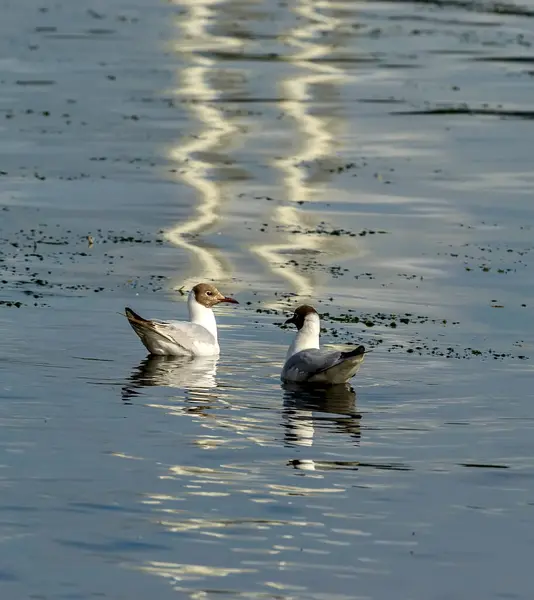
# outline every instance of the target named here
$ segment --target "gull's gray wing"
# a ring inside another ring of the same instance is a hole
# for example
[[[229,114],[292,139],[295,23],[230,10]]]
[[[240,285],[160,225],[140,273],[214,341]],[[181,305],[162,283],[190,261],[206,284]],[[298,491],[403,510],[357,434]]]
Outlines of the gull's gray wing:
[[[342,353],[338,351],[325,351],[317,349],[309,349],[297,353],[290,357],[284,366],[282,374],[283,378],[288,378],[294,381],[306,381],[312,376],[338,363]]]
[[[209,331],[199,324],[177,321],[162,321],[152,320],[153,331],[179,346],[186,352],[197,355],[209,353],[217,343],[214,337]]]
[[[203,356],[219,354],[219,346],[215,337],[206,329],[200,325],[188,322],[151,320],[143,318],[130,308],[126,306],[125,314],[130,324],[145,346],[152,354],[161,355],[169,355]]]
[[[314,349],[304,350],[295,354],[287,360],[282,371],[282,380],[300,383],[311,382],[320,383],[341,383],[346,381],[356,373],[363,359],[365,351],[364,346],[358,346],[355,350],[348,352]]]

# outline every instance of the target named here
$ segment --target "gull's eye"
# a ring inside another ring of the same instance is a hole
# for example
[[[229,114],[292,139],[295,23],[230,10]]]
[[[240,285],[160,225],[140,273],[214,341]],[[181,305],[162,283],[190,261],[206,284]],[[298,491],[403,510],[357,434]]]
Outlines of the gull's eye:
[[[212,292],[210,291],[206,291],[206,295],[208,296],[212,296]]]

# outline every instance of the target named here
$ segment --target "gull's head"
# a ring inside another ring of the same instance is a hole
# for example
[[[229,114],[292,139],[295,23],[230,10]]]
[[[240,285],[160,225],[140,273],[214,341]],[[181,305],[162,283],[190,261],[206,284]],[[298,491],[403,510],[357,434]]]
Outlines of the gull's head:
[[[312,306],[306,305],[300,305],[294,312],[293,316],[285,321],[285,325],[289,324],[293,324],[300,330],[308,323],[319,323],[319,316],[316,310]]]
[[[230,297],[224,296],[214,285],[206,283],[199,283],[193,287],[192,292],[197,303],[207,308],[211,308],[216,305],[224,302],[229,303],[238,304],[238,301]]]

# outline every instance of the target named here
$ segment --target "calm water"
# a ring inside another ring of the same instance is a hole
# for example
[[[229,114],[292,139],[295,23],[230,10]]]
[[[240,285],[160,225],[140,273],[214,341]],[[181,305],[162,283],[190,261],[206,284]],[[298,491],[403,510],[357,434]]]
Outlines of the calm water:
[[[0,8],[0,596],[7,599],[257,598],[328,600],[456,600],[460,598],[532,599],[531,559],[534,548],[534,417],[532,384],[534,267],[533,146],[534,3],[428,2],[133,0],[64,1],[2,0]],[[221,359],[189,363],[149,359],[120,312],[126,304],[151,317],[184,317],[183,291],[200,280],[214,280],[241,305],[220,308]],[[363,343],[373,349],[350,387],[320,393],[282,388],[278,374],[292,333],[279,328],[286,311],[305,299],[325,314],[323,343]]]

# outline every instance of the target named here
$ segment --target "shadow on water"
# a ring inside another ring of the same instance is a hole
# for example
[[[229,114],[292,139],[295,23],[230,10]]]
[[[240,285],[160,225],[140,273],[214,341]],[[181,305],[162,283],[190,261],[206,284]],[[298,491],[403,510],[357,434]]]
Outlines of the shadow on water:
[[[307,446],[313,446],[315,430],[326,427],[336,432],[348,435],[357,446],[360,441],[361,433],[360,424],[361,416],[356,409],[356,393],[350,385],[344,384],[321,388],[305,386],[299,386],[295,384],[283,384],[283,407],[284,443],[286,447]],[[310,468],[312,461],[294,460],[289,462],[296,468]]]
[[[140,394],[140,389],[146,387],[159,387],[182,388],[186,390],[186,396],[195,396],[195,392],[212,389],[218,386],[216,380],[218,357],[194,357],[148,356],[133,370],[126,385],[122,389],[122,400],[126,403],[131,403],[133,398]]]
[[[332,433],[348,436],[355,446],[359,446],[362,434],[362,416],[357,410],[357,398],[355,390],[348,384],[342,384],[326,387],[313,387],[294,384],[283,384],[283,424],[285,428],[284,443],[286,447],[309,447],[313,446],[316,429],[322,429]],[[411,471],[411,467],[401,463],[380,462],[340,461],[317,460],[310,458],[296,458],[288,461],[287,465],[299,470],[358,470],[364,467],[380,470]]]

